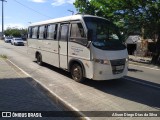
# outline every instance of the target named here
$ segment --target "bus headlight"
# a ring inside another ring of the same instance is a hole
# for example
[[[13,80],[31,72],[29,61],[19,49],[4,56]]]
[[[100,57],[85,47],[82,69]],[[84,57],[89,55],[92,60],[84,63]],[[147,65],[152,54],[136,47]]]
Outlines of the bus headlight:
[[[126,62],[130,61],[129,60],[129,56],[127,59],[126,57]]]
[[[101,59],[96,59],[95,57],[94,62],[102,64],[110,64],[110,61],[106,59],[105,60]]]

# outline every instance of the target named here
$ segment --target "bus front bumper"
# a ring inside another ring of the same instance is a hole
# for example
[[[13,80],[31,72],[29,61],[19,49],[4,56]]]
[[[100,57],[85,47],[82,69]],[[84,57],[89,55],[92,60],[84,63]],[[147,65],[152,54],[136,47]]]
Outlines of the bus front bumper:
[[[107,65],[97,63],[96,62],[94,66],[95,66],[93,73],[93,78],[91,79],[96,80],[106,80],[117,79],[122,78],[122,77],[127,75],[128,69],[128,63],[127,63],[124,65],[115,66]]]

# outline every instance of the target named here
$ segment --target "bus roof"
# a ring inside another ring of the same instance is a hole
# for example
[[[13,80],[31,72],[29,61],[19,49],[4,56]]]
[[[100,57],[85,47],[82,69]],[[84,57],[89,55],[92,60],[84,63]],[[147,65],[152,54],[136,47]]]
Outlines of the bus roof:
[[[68,16],[60,18],[57,18],[49,20],[38,22],[30,24],[29,26],[33,26],[42,25],[53,23],[57,23],[55,22],[59,23],[57,22],[63,22],[73,20],[79,20],[83,18],[84,17],[94,17],[101,18],[101,17],[90,15],[86,15],[78,14],[76,15]],[[104,19],[104,18],[103,17],[103,19]]]

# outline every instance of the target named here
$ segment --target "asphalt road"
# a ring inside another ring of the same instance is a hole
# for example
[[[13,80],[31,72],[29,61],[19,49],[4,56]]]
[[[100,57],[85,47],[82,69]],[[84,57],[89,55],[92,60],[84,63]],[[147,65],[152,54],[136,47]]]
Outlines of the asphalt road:
[[[55,79],[54,83],[48,85],[58,94],[60,93],[60,97],[64,98],[68,102],[72,101],[72,106],[82,111],[85,110],[105,110],[109,111],[111,110],[126,111],[124,110],[131,111],[159,111],[160,109],[160,70],[151,66],[140,66],[130,64],[129,69],[128,76],[118,80],[100,81],[100,82],[87,79],[82,85],[73,81],[68,73],[62,70],[56,68],[47,64],[41,67],[32,62],[28,56],[26,50],[27,50],[26,46],[11,46],[10,44],[4,43],[1,40],[0,45],[0,54],[6,54],[9,58],[12,61],[26,72],[37,79],[41,80],[43,79],[53,80]],[[63,94],[64,91],[69,91],[73,98],[69,98],[67,93]],[[55,81],[60,78],[64,84],[61,83],[62,86],[58,85],[61,81]],[[59,91],[58,87],[61,87],[61,91]],[[55,84],[56,88],[52,88]],[[64,81],[68,81],[65,84]],[[55,75],[54,78],[52,75]],[[67,87],[67,90],[64,88]],[[79,100],[79,103],[76,102]]]

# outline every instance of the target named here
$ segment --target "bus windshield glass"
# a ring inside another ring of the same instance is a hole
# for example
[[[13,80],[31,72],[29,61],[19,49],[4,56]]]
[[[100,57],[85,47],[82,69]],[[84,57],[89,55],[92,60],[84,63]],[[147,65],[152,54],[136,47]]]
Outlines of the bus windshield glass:
[[[126,48],[124,44],[121,43],[123,43],[122,38],[118,29],[115,25],[110,22],[106,20],[101,18],[89,17],[84,17],[84,20],[88,30],[92,31],[92,37],[91,35],[93,45],[98,48],[100,49],[107,50],[122,50]]]

